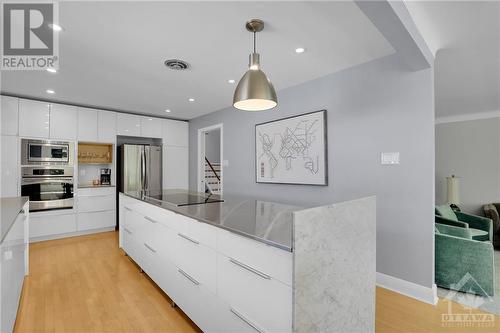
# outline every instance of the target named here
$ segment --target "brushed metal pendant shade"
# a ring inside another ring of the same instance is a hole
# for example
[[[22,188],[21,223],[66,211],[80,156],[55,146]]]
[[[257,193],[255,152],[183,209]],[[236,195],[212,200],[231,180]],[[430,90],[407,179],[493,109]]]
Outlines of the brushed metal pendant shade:
[[[277,105],[277,96],[274,87],[266,75],[260,68],[260,56],[255,50],[255,33],[263,30],[264,22],[260,20],[255,19],[247,22],[246,26],[247,30],[254,33],[254,52],[250,55],[249,68],[240,80],[235,90],[233,98],[233,106],[238,109],[246,111],[261,111],[273,108]]]

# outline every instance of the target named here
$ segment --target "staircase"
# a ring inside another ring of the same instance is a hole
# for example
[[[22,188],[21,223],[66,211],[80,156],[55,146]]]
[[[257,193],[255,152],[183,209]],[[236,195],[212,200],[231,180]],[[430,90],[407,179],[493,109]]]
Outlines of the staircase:
[[[220,163],[211,163],[206,157],[205,159],[205,182],[206,186],[211,193],[216,194],[221,194],[221,179],[220,175],[221,167]]]

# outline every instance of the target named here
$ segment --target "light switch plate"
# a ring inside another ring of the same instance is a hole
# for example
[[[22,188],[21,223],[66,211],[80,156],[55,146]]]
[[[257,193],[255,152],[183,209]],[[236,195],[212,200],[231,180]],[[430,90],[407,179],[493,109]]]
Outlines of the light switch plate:
[[[385,153],[381,153],[381,164],[384,165],[395,165],[400,164],[400,153],[398,152],[389,152]]]

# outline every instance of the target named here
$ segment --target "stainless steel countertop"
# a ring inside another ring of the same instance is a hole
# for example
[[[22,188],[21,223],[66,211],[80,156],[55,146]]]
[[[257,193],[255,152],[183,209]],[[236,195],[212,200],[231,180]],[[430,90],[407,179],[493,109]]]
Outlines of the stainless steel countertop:
[[[125,195],[180,214],[194,219],[238,234],[290,252],[292,251],[292,238],[293,212],[302,209],[301,207],[261,200],[255,198],[233,195],[226,195],[222,196],[223,202],[211,203],[177,207],[170,203],[147,197],[141,192],[126,192]],[[169,195],[182,193],[186,194],[203,195],[203,193],[193,192],[182,190],[167,190],[163,192],[163,198]]]
[[[5,237],[11,228],[15,221],[18,215],[21,211],[24,205],[29,199],[29,197],[7,197],[5,198],[0,198],[0,209],[1,213],[0,222],[0,243],[2,243]]]

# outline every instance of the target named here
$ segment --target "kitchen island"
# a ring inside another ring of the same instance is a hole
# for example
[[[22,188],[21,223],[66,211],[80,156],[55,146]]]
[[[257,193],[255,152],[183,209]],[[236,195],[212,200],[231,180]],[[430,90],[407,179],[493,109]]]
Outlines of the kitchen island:
[[[8,198],[0,198],[0,255],[0,332],[12,332],[14,327],[25,275],[28,275],[28,224],[29,204],[28,197],[10,197]]]
[[[374,331],[375,285],[375,197],[308,209],[246,197],[226,195],[222,198],[181,190],[169,190],[157,195],[145,195],[139,192],[120,193],[120,246],[185,313],[205,332],[319,332]]]

